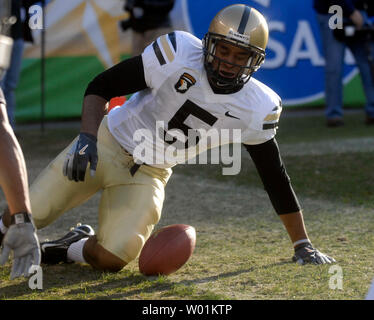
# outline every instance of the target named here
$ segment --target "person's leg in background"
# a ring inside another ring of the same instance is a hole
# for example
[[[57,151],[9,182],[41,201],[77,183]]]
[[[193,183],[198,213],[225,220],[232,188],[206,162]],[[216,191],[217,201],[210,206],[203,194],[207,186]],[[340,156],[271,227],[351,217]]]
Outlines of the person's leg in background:
[[[349,47],[353,54],[355,58],[357,65],[359,69],[366,100],[365,110],[366,114],[366,124],[370,125],[374,125],[374,75],[372,75],[371,67],[369,61],[369,53],[374,59],[374,43],[371,39],[367,44],[366,42],[361,40],[357,42],[352,42]],[[371,47],[367,47],[368,44]]]
[[[13,45],[11,57],[10,65],[1,83],[1,87],[2,87],[7,104],[7,112],[9,121],[13,129],[15,125],[15,117],[14,115],[16,106],[15,91],[17,87],[22,63],[24,44],[24,41],[21,37],[20,39],[15,39]]]
[[[144,49],[144,33],[138,32],[133,30],[132,33],[132,49],[131,53],[132,57],[142,54],[142,53]]]
[[[327,119],[327,125],[333,127],[343,125],[343,85],[342,80],[344,60],[345,46],[344,44],[335,39],[333,32],[329,27],[329,22],[330,16],[328,15],[317,14],[317,18],[320,29],[326,66],[325,64],[325,92],[326,106],[325,115]]]
[[[132,56],[135,56],[141,54],[148,45],[150,44],[160,36],[166,34],[167,34],[173,30],[169,27],[162,27],[160,28],[159,28],[148,30],[142,33],[134,31],[133,30],[132,52]]]

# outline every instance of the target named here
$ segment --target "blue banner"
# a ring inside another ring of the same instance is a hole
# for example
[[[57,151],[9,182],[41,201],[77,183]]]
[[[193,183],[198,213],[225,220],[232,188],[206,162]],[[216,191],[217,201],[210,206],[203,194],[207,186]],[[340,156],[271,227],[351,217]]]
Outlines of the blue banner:
[[[316,14],[313,8],[313,0],[245,0],[240,2],[250,5],[260,11],[265,17],[268,22],[270,35],[264,64],[254,77],[268,85],[281,96],[285,105],[300,105],[318,100],[324,97],[324,65],[325,65]],[[187,2],[191,30],[197,37],[202,38],[209,28],[209,24],[219,10],[227,6],[239,2],[233,0],[211,0],[207,1],[191,0]],[[344,83],[349,82],[357,73],[353,57],[347,50],[344,72]]]

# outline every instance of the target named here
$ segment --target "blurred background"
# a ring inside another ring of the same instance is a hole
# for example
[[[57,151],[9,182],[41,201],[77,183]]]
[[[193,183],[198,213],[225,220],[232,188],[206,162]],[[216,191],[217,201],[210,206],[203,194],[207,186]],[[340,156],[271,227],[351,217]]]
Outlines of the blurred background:
[[[17,106],[15,114],[17,123],[45,120],[67,119],[80,118],[81,106],[84,91],[89,81],[97,74],[131,55],[132,45],[132,29],[124,31],[121,27],[121,21],[127,19],[129,13],[123,10],[127,0],[45,0],[44,21],[44,29],[32,29],[34,43],[25,42],[21,72],[16,94]],[[242,0],[240,1],[254,7],[264,14],[269,24],[270,35],[266,60],[262,68],[254,76],[271,87],[282,97],[285,106],[290,108],[309,107],[324,107],[324,60],[319,31],[312,0]],[[225,0],[176,0],[170,15],[173,29],[189,31],[201,39],[207,31],[211,20],[220,9],[239,1]],[[344,83],[344,105],[350,107],[363,106],[365,100],[358,72],[352,54],[347,49],[345,58]],[[39,12],[30,15],[36,19]]]

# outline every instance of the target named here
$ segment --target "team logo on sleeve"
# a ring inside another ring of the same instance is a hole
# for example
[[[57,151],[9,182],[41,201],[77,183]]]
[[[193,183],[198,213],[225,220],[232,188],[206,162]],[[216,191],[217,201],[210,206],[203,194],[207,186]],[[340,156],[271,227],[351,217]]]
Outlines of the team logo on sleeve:
[[[190,87],[196,83],[196,81],[194,77],[187,73],[183,73],[183,74],[179,79],[175,86],[176,91],[180,93],[185,93]]]

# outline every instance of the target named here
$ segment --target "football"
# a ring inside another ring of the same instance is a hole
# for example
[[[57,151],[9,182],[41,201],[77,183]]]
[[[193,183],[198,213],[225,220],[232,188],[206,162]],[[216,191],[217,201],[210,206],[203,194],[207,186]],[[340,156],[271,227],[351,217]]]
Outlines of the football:
[[[196,233],[195,228],[189,225],[181,224],[174,224],[162,228],[153,233],[146,242],[139,256],[139,269],[141,273],[148,276],[153,275],[168,275],[178,270],[185,264],[192,254],[194,250],[196,242]]]

